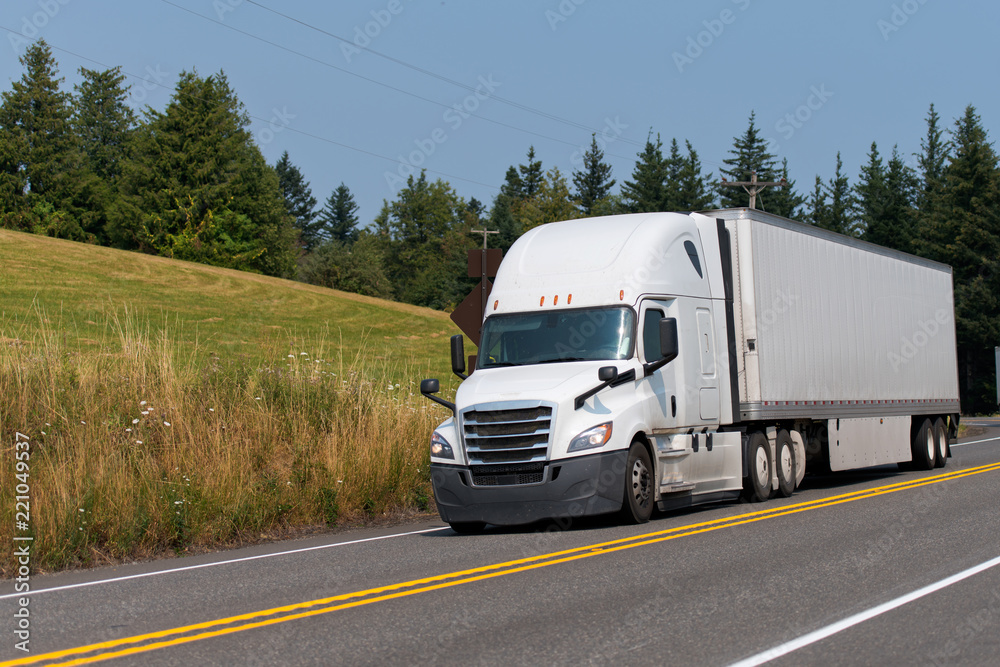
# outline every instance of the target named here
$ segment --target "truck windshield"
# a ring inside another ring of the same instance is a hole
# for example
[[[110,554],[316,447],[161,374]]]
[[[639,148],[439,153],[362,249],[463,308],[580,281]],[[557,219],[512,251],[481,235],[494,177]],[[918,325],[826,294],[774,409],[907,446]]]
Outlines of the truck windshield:
[[[588,360],[622,360],[631,356],[634,341],[635,317],[631,308],[617,307],[499,315],[490,316],[484,323],[477,368],[489,368],[546,363]]]

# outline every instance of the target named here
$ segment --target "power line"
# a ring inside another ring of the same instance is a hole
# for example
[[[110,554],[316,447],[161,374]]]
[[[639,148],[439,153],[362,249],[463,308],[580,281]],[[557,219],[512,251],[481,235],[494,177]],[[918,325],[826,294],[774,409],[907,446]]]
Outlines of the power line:
[[[359,49],[422,74],[470,91],[475,92],[475,88],[464,83],[375,50],[368,47],[359,45],[348,39],[325,30],[305,21],[278,11],[254,0],[244,0],[248,3],[314,31],[351,45],[355,48]],[[500,96],[492,95],[491,99],[527,112],[592,133],[597,133],[601,131],[581,123],[564,118]],[[642,147],[643,144],[621,137],[621,141]]]
[[[416,168],[406,162],[311,133],[286,125],[282,127],[293,133],[396,164]],[[421,168],[421,170],[440,176],[484,187],[499,192],[499,187],[470,179],[427,168]],[[111,65],[58,46],[49,42],[45,42],[50,48],[94,64],[106,69],[112,69]],[[126,76],[173,92],[174,88],[142,76],[122,70],[120,71]],[[248,118],[267,124],[273,120],[247,113]],[[0,25],[0,29],[11,33],[21,35],[19,31]],[[201,101],[208,101],[200,98],[193,97]]]
[[[259,36],[197,12],[169,0],[161,0],[161,2],[232,31],[329,68],[416,99],[447,109],[453,109],[450,105],[440,102],[357,73]],[[462,113],[502,127],[558,143],[577,148],[582,147],[578,143],[560,139],[512,125],[463,109]],[[455,82],[466,89],[475,92],[475,87]],[[632,159],[627,157],[608,153],[609,156],[627,160]],[[489,99],[502,99],[491,95]],[[590,128],[583,128],[590,132]]]

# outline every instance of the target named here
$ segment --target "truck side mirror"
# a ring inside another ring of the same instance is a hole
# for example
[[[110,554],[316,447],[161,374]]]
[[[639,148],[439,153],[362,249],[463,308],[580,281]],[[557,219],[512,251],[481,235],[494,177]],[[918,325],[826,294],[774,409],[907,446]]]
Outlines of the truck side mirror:
[[[423,379],[420,384],[420,391],[423,396],[451,410],[453,414],[457,415],[456,405],[453,403],[440,398],[434,395],[440,390],[440,384],[438,379]]]
[[[462,379],[467,379],[466,371],[464,348],[464,339],[462,334],[456,334],[450,338],[451,346],[451,363],[453,373]]]
[[[613,366],[600,367],[598,373],[598,379],[602,382],[613,382],[617,378],[618,374],[617,367]]]
[[[661,357],[667,364],[677,357],[679,353],[677,323],[675,318],[662,318],[659,323],[659,337]]]
[[[643,364],[644,375],[648,376],[657,370],[661,368],[677,357],[679,353],[679,347],[677,326],[677,322],[675,318],[662,318],[659,323],[659,332],[660,358],[654,361]]]

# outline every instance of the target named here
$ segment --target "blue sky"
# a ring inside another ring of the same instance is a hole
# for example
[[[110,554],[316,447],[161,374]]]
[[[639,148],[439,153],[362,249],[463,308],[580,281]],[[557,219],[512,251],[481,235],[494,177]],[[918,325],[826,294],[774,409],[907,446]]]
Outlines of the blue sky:
[[[355,193],[363,225],[373,220],[384,198],[393,199],[401,175],[417,165],[450,182],[461,196],[492,203],[508,166],[522,162],[531,143],[546,169],[556,166],[568,177],[594,132],[606,140],[606,156],[619,183],[628,178],[650,128],[665,139],[689,140],[714,176],[752,110],[804,195],[811,191],[815,175],[830,178],[838,150],[853,184],[873,140],[886,155],[896,143],[906,159],[920,148],[928,105],[933,102],[948,128],[971,102],[994,139],[1000,122],[1000,90],[997,86],[999,4],[983,2],[849,0],[825,3],[782,0],[714,0],[707,2],[552,0],[459,1],[377,0],[338,2],[219,0],[5,0],[0,26],[0,79],[5,90],[23,73],[17,57],[30,38],[44,37],[52,46],[68,88],[78,81],[77,69],[121,66],[133,87],[133,106],[163,109],[180,72],[195,69],[205,75],[224,70],[253,120],[251,130],[272,165],[285,149],[302,170],[321,203],[341,181]]]

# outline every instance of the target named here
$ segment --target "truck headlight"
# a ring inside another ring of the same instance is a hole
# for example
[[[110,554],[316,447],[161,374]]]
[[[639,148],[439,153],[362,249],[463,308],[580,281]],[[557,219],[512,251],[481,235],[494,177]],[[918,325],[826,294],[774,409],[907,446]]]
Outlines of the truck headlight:
[[[611,436],[612,430],[612,422],[608,422],[591,428],[577,435],[571,442],[568,448],[569,452],[577,451],[600,447],[607,443]]]
[[[438,458],[450,459],[454,459],[454,452],[451,445],[447,441],[447,440],[436,431],[432,434],[430,449],[431,455]]]

